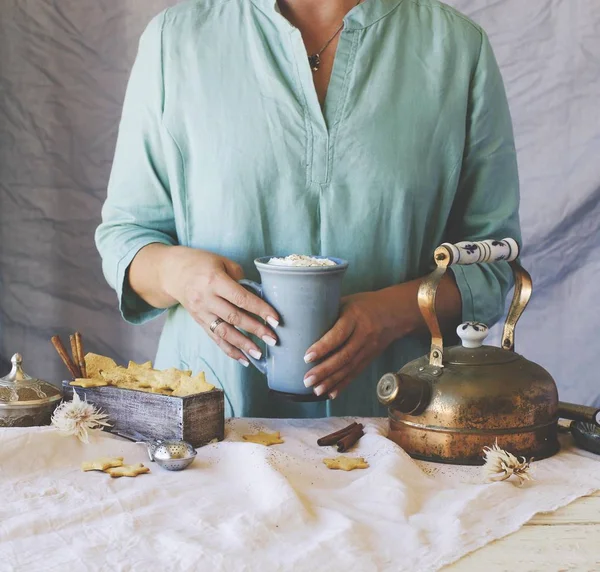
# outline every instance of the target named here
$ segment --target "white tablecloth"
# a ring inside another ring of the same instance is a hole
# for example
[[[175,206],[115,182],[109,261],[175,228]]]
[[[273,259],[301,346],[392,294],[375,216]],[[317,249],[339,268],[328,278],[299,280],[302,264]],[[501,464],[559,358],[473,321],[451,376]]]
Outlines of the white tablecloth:
[[[520,488],[507,483],[485,484],[481,468],[459,468],[415,462],[385,437],[386,423],[382,420],[364,420],[367,433],[350,454],[367,458],[371,468],[349,472],[327,470],[321,459],[336,455],[333,447],[317,448],[316,438],[346,425],[350,420],[232,420],[227,423],[226,441],[201,448],[191,468],[175,474],[148,462],[144,447],[98,432],[89,445],[58,435],[52,428],[0,429],[0,571],[106,571],[305,571],[335,570],[432,572],[491,541],[515,531],[539,511],[552,511],[600,488],[600,466],[596,458],[567,446],[554,458],[534,463],[535,482]],[[80,471],[80,463],[103,455],[124,456],[127,463],[145,462],[152,472],[135,478],[112,479],[105,473]],[[286,443],[269,447],[242,442],[241,435],[259,430],[279,430]]]

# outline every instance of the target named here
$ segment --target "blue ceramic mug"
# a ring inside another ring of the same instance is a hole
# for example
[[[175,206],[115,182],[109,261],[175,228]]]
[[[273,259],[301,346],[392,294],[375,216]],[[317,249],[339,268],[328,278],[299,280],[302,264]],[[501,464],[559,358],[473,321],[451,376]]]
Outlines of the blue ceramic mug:
[[[246,355],[249,361],[267,377],[268,387],[273,391],[299,401],[313,401],[328,399],[326,395],[317,398],[311,388],[306,388],[303,381],[306,373],[319,362],[305,364],[304,357],[308,348],[332,328],[339,316],[341,299],[342,280],[348,266],[347,262],[340,259],[328,257],[336,266],[283,266],[267,263],[273,257],[262,257],[254,261],[261,277],[261,284],[248,280],[241,280],[240,284],[246,286],[272,306],[280,315],[280,324],[277,330],[278,344],[273,347],[267,346],[260,361]]]

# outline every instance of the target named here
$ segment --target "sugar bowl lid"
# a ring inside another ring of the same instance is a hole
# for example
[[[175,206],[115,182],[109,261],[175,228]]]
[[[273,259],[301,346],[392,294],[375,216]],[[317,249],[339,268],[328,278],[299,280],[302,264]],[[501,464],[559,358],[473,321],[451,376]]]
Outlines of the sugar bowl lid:
[[[11,358],[12,368],[10,372],[7,376],[0,378],[0,408],[4,407],[25,406],[29,407],[34,406],[40,406],[52,403],[61,399],[61,391],[53,385],[45,381],[33,378],[26,374],[22,368],[22,356],[17,353]]]

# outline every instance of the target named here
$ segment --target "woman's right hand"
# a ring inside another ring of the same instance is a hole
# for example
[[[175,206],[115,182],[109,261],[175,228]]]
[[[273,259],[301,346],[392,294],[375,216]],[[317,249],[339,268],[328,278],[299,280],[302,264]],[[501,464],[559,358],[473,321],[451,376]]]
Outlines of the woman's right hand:
[[[249,364],[242,351],[259,360],[262,354],[260,348],[235,328],[240,328],[256,336],[270,346],[276,345],[277,340],[273,331],[279,323],[279,316],[271,306],[236,282],[244,277],[242,268],[236,263],[224,257],[205,251],[176,246],[170,248],[160,272],[164,291],[183,306],[215,342],[225,354],[247,367]],[[224,320],[211,332],[210,327],[217,318]],[[260,321],[256,316],[260,316],[271,328]]]

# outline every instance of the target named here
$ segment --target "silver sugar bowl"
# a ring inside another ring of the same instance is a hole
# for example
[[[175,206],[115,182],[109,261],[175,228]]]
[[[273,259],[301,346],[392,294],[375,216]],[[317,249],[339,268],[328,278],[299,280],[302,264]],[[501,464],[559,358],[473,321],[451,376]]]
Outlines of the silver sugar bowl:
[[[0,427],[25,427],[50,425],[52,414],[62,398],[61,391],[51,383],[30,377],[22,370],[22,358],[21,354],[14,354],[11,360],[12,368],[7,376],[0,378]]]

